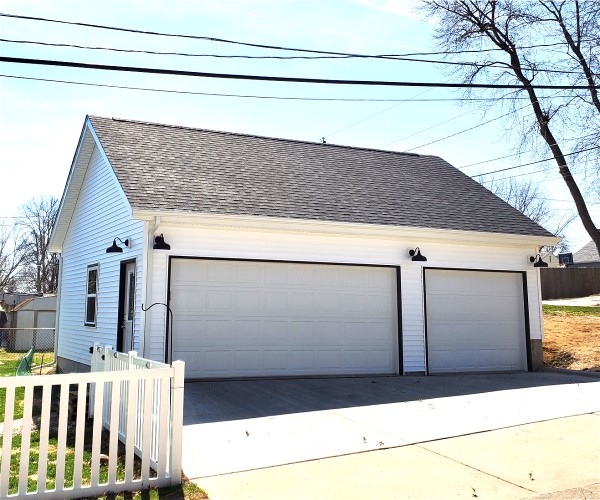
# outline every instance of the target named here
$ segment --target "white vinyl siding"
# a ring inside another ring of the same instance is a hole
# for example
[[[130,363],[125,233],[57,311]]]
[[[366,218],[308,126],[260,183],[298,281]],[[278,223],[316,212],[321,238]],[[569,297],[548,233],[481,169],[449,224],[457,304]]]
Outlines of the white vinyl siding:
[[[58,356],[85,364],[90,362],[89,347],[96,341],[116,347],[117,333],[120,261],[136,259],[140,277],[144,243],[143,222],[132,220],[130,207],[112,169],[99,149],[95,148],[89,159],[89,164],[80,167],[86,170],[83,182],[67,232],[62,251],[61,302],[58,329]],[[89,263],[98,263],[97,319],[95,328],[84,327],[88,267]],[[132,248],[124,248],[123,253],[106,253],[106,248],[110,246],[115,237],[132,239]],[[140,308],[136,312],[135,346],[139,338]],[[141,304],[141,283],[137,284],[136,303]]]
[[[294,263],[192,259],[174,259],[171,268],[171,309],[173,313],[172,345],[174,358],[186,361],[186,378],[218,377],[376,374],[392,374],[398,371],[396,273],[395,268]]]
[[[423,309],[423,266],[435,264],[440,267],[489,270],[526,271],[528,279],[529,316],[531,320],[530,337],[541,340],[540,303],[536,281],[539,271],[533,268],[527,257],[536,251],[534,247],[498,246],[472,241],[469,245],[439,241],[426,241],[403,237],[401,228],[396,239],[363,236],[329,235],[308,232],[296,233],[228,228],[198,227],[181,225],[173,226],[162,224],[159,229],[171,247],[171,251],[153,251],[150,264],[151,280],[146,301],[150,304],[155,302],[166,303],[169,256],[194,256],[206,258],[251,259],[262,260],[362,264],[400,267],[402,349],[403,353],[403,373],[426,371],[425,350],[425,329]],[[155,307],[146,313],[146,356],[159,360],[164,360],[166,307]],[[411,261],[407,250],[420,246],[422,254],[428,258],[428,262],[420,263]]]
[[[527,370],[526,334],[523,294],[523,278],[522,273],[469,271],[463,270],[425,269],[428,373],[482,372]]]

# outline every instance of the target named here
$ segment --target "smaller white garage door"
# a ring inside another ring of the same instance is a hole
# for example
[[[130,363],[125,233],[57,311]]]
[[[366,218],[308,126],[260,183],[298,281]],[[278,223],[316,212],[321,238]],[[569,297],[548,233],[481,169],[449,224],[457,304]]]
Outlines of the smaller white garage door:
[[[360,266],[174,258],[171,265],[170,306],[173,312],[172,358],[186,361],[186,378],[237,377],[342,374],[392,374],[398,371],[398,342],[395,268]]]
[[[428,373],[514,371],[527,370],[526,335],[522,275],[518,273],[462,271],[425,269],[428,360]]]

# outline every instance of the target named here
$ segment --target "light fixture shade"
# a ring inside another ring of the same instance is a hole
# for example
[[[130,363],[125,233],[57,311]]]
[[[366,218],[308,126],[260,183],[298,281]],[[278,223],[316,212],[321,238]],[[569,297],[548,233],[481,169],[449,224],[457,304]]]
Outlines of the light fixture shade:
[[[533,267],[540,268],[547,268],[549,264],[542,260],[540,254],[535,255],[537,256],[532,256],[530,257],[530,261],[534,263]]]
[[[123,251],[123,249],[116,244],[116,239],[114,239],[112,245],[106,249],[106,253],[122,253]]]
[[[153,246],[153,249],[164,250],[170,250],[171,248],[169,244],[165,242],[163,234],[161,232],[161,235],[155,237],[155,242]]]
[[[411,249],[408,254],[412,257],[411,261],[420,261],[424,262],[427,261],[427,258],[421,254],[419,247],[415,247],[417,248],[413,250]]]

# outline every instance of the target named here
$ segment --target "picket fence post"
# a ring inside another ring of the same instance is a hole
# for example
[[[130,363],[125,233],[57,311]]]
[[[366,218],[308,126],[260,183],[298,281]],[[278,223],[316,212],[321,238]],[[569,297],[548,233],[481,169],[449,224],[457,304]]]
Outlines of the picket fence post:
[[[174,369],[174,375],[171,379],[171,427],[172,431],[171,438],[171,486],[182,484],[181,483],[182,437],[183,418],[184,396],[184,378],[185,362],[181,361],[175,361],[171,364]]]

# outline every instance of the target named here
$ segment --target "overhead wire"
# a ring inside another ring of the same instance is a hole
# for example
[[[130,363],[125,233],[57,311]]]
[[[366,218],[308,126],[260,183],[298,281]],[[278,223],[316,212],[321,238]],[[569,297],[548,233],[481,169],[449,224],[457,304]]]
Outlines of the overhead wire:
[[[475,129],[493,122],[503,118],[513,113],[512,111],[504,114],[476,125],[468,128],[443,137],[429,142],[409,149],[405,149],[404,152],[410,152],[423,147],[437,143],[464,133]],[[529,106],[526,105],[516,111],[519,111]]]
[[[369,116],[357,122],[351,124],[335,131],[324,134],[323,137],[324,139],[340,132],[344,131],[357,125],[367,121],[375,117],[393,109],[405,103],[407,101],[403,101]],[[415,99],[422,95],[431,91],[433,89],[428,89],[414,96]]]
[[[437,127],[441,125],[449,122],[466,115],[472,113],[472,111],[468,111],[461,114],[426,128],[413,133],[409,135],[393,141],[379,147],[386,147],[401,141],[419,134]]]
[[[470,176],[472,178],[483,177],[492,174],[502,172],[536,164],[554,160],[554,157],[544,158],[544,159],[526,163],[514,166],[496,170],[482,173]],[[561,156],[566,157],[570,156],[584,152],[600,149],[600,145],[564,154]]]
[[[529,107],[529,104],[527,104],[522,107],[517,109],[512,110],[509,112],[492,119],[486,121],[473,126],[443,137],[418,146],[412,148],[404,151],[404,152],[408,152],[433,144],[437,143],[464,133],[478,128],[510,115],[516,112],[520,111]],[[558,97],[558,93],[556,93],[550,97],[554,98]],[[502,99],[506,97],[507,96],[503,96]]]
[[[215,42],[258,48],[273,50],[279,50],[317,54],[338,55],[360,57],[369,57],[386,58],[391,55],[371,55],[319,50],[254,43],[214,37],[175,33],[170,33],[113,26],[64,20],[49,18],[6,13],[0,13],[0,17],[54,23],[107,30],[156,36],[181,38]],[[473,53],[503,51],[501,48],[491,49],[452,51],[426,52],[413,53],[408,55],[448,55],[464,53]],[[557,42],[548,44],[540,44],[518,47],[521,49],[526,49],[542,47],[549,47],[561,45],[566,45],[566,42]],[[596,39],[590,39],[591,42]]]
[[[353,59],[357,58],[376,59],[385,59],[397,61],[474,67],[479,65],[477,63],[466,61],[454,61],[423,59],[418,59],[401,54],[395,55],[370,55],[363,54],[303,56],[287,56],[227,54],[176,52],[159,51],[136,49],[125,49],[109,47],[91,46],[87,46],[74,44],[42,42],[27,40],[19,40],[0,38],[0,42],[20,44],[30,44],[51,47],[71,48],[88,50],[103,51],[109,51],[123,53],[146,54],[151,55],[208,58],[231,59],[268,60],[308,60]],[[535,72],[542,73],[567,74],[579,74],[578,71],[557,70],[541,68],[535,68]],[[489,68],[506,68],[506,65],[499,63],[486,66]]]
[[[414,82],[395,82],[315,79],[305,78],[274,77],[255,75],[239,75],[221,74],[172,70],[164,70],[153,68],[138,68],[59,61],[37,60],[18,58],[2,58],[0,60],[4,62],[17,62],[30,64],[54,65],[80,68],[182,75],[189,76],[200,76],[218,78],[228,78],[276,81],[288,81],[308,83],[321,83],[379,85],[418,86],[461,88],[521,88],[521,86],[493,85],[477,84],[473,85]],[[355,54],[327,51],[322,51],[249,43],[210,37],[156,32],[85,23],[74,22],[45,18],[0,13],[0,16],[50,22],[137,33],[162,36],[172,36],[236,44],[260,48],[295,51],[341,57],[354,57],[397,58],[405,55],[377,55]],[[5,77],[20,78],[42,81],[121,88],[131,90],[139,90],[181,93],[193,93],[188,91],[175,91],[163,89],[139,88],[120,86],[92,84],[46,79],[25,78],[12,75],[0,75]],[[502,118],[507,115],[502,115],[486,122],[426,144],[412,148],[406,151],[411,151],[449,138]],[[285,99],[299,99],[290,97],[263,96],[227,94],[196,93],[202,95],[218,95],[236,97],[268,98]],[[541,160],[530,163],[477,175],[477,177],[542,162],[548,160]],[[406,55],[436,55],[456,53],[481,52],[482,51],[455,51],[457,52],[415,53]],[[575,88],[571,86],[534,86],[534,88],[559,89]],[[356,123],[361,123],[399,105],[399,103],[389,108]],[[97,49],[154,53],[151,51],[134,51],[126,49],[96,48]],[[559,43],[534,45],[523,48],[544,47],[563,44]],[[68,44],[55,44],[59,46],[68,46],[91,49],[93,47],[79,46]],[[37,43],[29,41],[15,41],[4,39],[2,41],[21,43]],[[421,61],[417,62],[439,63],[440,61]],[[316,98],[320,100],[335,100],[331,98]],[[577,88],[596,88],[591,86],[576,87]],[[181,53],[176,55],[193,55]],[[367,99],[351,99],[363,101]],[[350,128],[354,124],[339,131]],[[338,131],[328,134],[333,135]],[[238,57],[234,55],[228,57]]]
[[[371,80],[332,79],[301,77],[291,77],[205,72],[156,68],[124,66],[41,59],[0,56],[0,62],[20,64],[75,68],[134,73],[158,74],[165,75],[223,79],[296,83],[326,84],[331,85],[349,85],[372,86],[403,87],[459,88],[502,89],[513,89],[520,90],[525,88],[521,85],[499,84],[453,83],[433,82],[414,82]],[[526,86],[533,89],[550,89],[567,90],[596,88],[596,86],[584,85],[580,86],[568,85],[536,85]]]
[[[460,102],[470,101],[472,102],[489,101],[494,101],[498,98],[431,98],[427,99],[409,98],[402,99],[386,98],[331,98],[309,97],[281,96],[244,94],[213,93],[209,92],[189,91],[130,86],[84,82],[36,77],[30,77],[18,75],[0,74],[0,77],[43,82],[64,84],[116,89],[167,93],[193,95],[224,97],[262,99],[301,101],[325,101],[358,102]],[[519,98],[515,97],[514,100],[527,100],[527,98]]]

